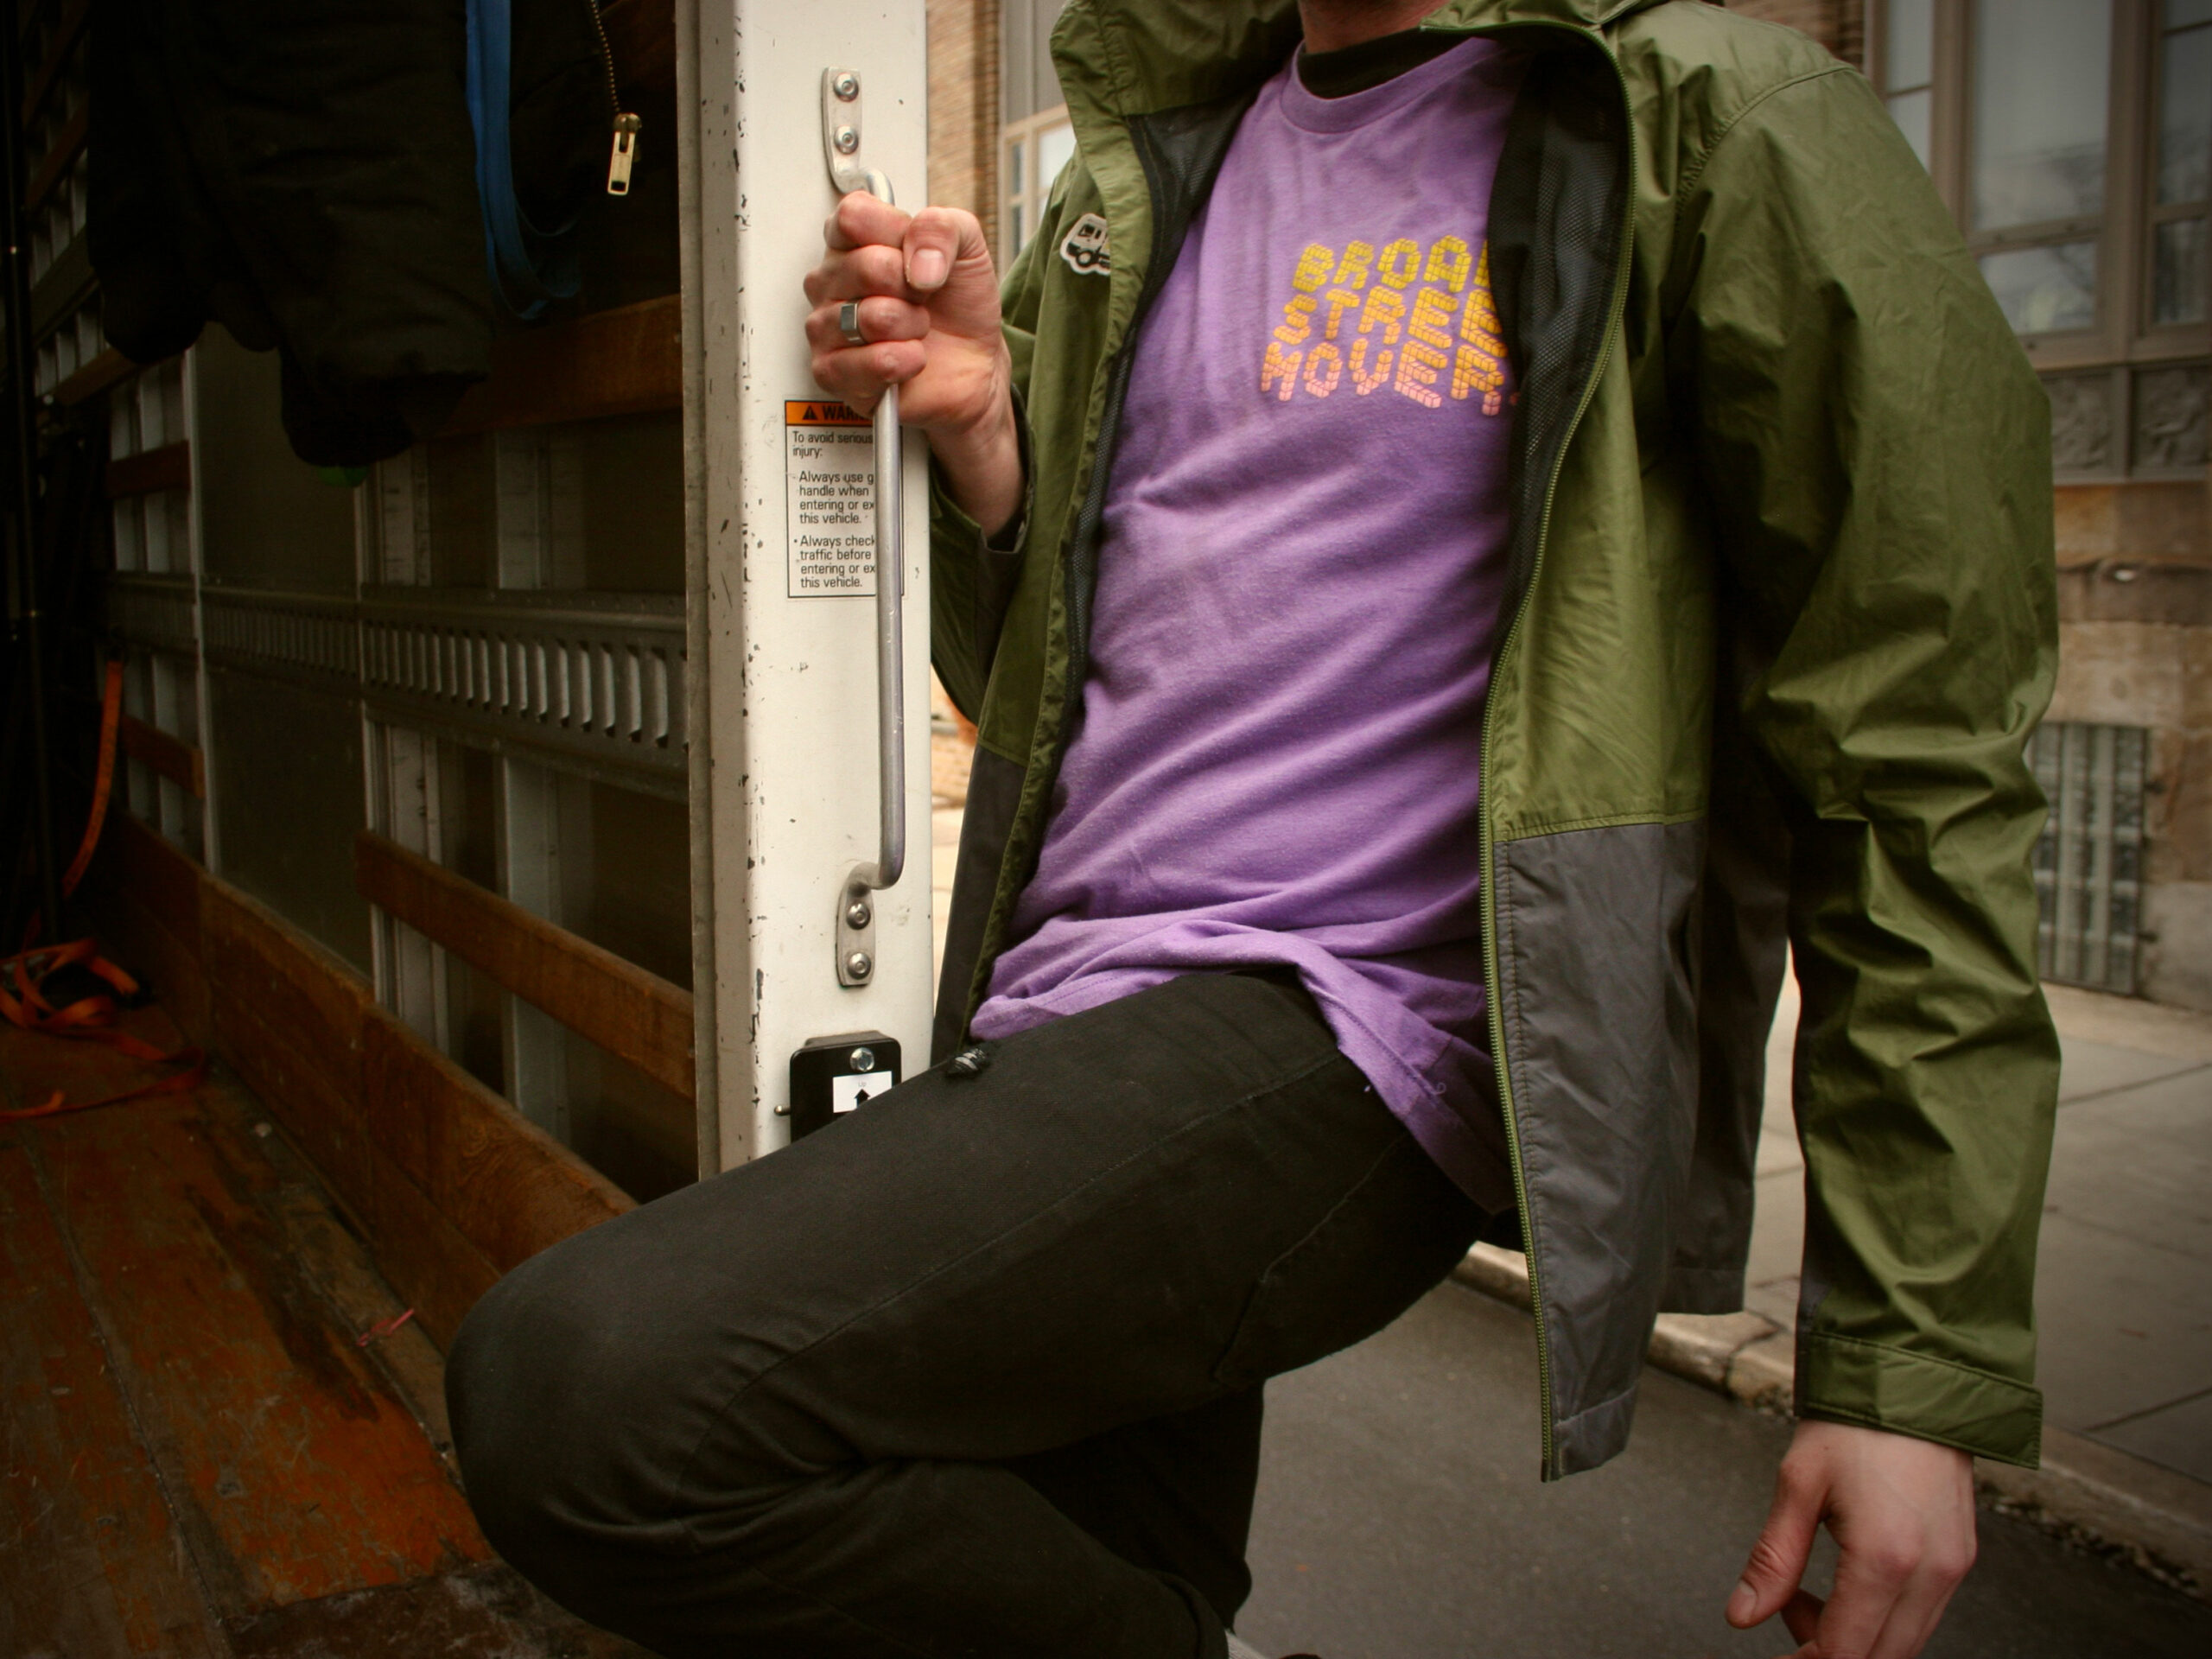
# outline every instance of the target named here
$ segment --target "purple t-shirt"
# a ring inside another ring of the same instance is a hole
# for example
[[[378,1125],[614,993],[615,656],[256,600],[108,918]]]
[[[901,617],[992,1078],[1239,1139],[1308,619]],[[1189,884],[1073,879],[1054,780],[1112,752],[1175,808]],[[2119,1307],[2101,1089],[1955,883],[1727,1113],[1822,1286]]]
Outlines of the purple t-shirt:
[[[1258,95],[1141,334],[1107,499],[1083,721],[1061,768],[1043,849],[973,1027],[1000,1037],[1188,973],[1274,964],[1295,969],[1348,1056],[1446,1172],[1480,1199],[1498,1200],[1500,1168],[1479,950],[1478,771],[1480,726],[1505,577],[1510,378],[1484,251],[1487,204],[1517,79],[1517,62],[1488,41],[1470,41],[1375,88],[1327,100],[1308,92],[1289,64]]]

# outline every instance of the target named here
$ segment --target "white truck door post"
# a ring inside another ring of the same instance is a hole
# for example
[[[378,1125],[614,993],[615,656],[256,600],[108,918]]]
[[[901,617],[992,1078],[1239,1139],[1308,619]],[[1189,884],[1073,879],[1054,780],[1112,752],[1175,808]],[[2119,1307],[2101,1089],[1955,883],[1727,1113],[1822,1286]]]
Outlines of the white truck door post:
[[[713,890],[712,1063],[721,1166],[729,1168],[789,1142],[795,1054],[841,1108],[879,1088],[888,1057],[868,1033],[893,1039],[907,1076],[927,1065],[931,1001],[926,458],[919,441],[902,446],[898,569],[878,573],[878,459],[900,448],[818,391],[810,372],[801,279],[821,256],[823,226],[840,194],[833,164],[879,175],[910,207],[926,200],[925,0],[823,6],[795,0],[701,0],[696,14],[696,343],[686,369],[699,380],[690,404],[702,452],[703,577],[691,601],[702,609],[709,752],[693,784],[706,788]],[[894,874],[901,824],[924,826],[916,856]]]

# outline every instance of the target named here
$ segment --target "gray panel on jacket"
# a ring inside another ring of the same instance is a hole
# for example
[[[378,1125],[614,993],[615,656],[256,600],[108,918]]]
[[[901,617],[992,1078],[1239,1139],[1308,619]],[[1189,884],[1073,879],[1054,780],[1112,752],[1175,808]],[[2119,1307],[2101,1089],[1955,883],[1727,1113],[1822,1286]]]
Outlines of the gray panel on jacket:
[[[1498,990],[1530,1210],[1524,1221],[1543,1300],[1553,1374],[1555,1440],[1550,1476],[1596,1465],[1625,1444],[1635,1389],[1669,1262],[1672,1210],[1687,1176],[1695,1130],[1696,1039],[1689,936],[1705,843],[1702,821],[1584,829],[1507,842],[1497,856]]]

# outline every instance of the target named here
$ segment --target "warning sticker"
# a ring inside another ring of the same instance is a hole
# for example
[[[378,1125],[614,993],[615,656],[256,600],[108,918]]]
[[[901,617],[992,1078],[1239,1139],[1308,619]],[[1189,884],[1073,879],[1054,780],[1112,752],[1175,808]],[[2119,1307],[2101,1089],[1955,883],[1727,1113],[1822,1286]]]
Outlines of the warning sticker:
[[[785,402],[788,537],[787,593],[790,597],[873,596],[874,593],[874,453],[871,421],[840,401],[795,400]]]

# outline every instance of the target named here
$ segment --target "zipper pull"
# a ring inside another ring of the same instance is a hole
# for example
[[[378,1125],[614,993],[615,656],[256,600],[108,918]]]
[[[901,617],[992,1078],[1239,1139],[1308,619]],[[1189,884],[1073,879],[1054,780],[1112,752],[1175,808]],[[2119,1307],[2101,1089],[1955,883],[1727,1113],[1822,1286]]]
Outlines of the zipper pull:
[[[620,113],[615,118],[607,187],[608,194],[620,196],[628,194],[636,152],[637,137],[642,126],[641,118],[634,113]]]

